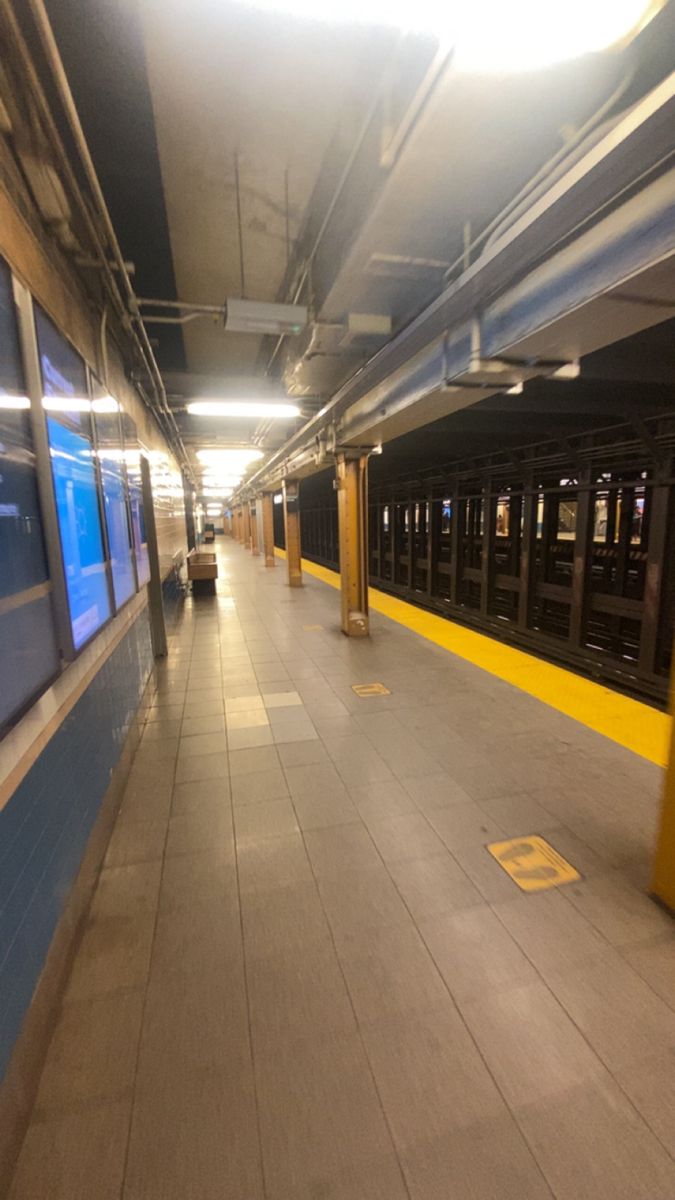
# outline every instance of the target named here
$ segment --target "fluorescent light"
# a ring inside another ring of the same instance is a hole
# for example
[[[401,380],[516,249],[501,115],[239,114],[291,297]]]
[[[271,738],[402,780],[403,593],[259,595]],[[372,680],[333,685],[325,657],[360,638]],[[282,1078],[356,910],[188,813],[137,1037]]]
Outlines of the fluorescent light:
[[[232,489],[227,488],[209,487],[202,487],[200,491],[202,495],[228,497],[231,493]]]
[[[296,404],[254,401],[203,400],[190,402],[187,406],[187,411],[190,415],[219,417],[285,419],[296,417],[300,415],[300,410]]]
[[[94,412],[103,414],[108,413],[116,413],[120,411],[120,405],[112,396],[108,395],[107,396],[99,398],[93,400],[91,406]]]
[[[42,404],[45,410],[49,411],[69,413],[70,412],[87,412],[91,411],[91,402],[89,399],[73,397],[59,397],[45,396],[42,400]]]
[[[663,4],[642,0],[543,0],[475,0],[452,4],[445,0],[332,0],[247,0],[251,6],[265,11],[282,12],[315,22],[321,20],[331,24],[353,24],[391,27],[435,36],[454,49],[454,64],[467,70],[505,72],[537,68],[605,49],[637,32]]]
[[[263,451],[255,449],[234,449],[206,449],[197,451],[197,457],[201,463],[207,466],[221,468],[227,471],[238,469],[242,471],[251,463],[264,457]]]
[[[202,485],[206,487],[211,486],[215,486],[223,488],[232,488],[237,487],[241,480],[241,476],[230,476],[204,475],[201,481]]]
[[[30,409],[30,399],[25,396],[3,395],[0,395],[0,410],[9,410],[14,411]]]

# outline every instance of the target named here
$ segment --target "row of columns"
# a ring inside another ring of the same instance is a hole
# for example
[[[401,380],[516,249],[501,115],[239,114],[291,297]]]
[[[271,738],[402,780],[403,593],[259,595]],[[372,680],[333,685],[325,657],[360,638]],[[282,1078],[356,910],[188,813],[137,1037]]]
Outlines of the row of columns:
[[[368,541],[367,476],[368,454],[354,453],[337,453],[335,486],[338,494],[339,549],[341,584],[341,630],[349,637],[363,637],[369,634],[368,600]],[[651,891],[653,896],[675,913],[675,725],[674,721],[669,765],[666,774],[660,834],[658,838]],[[261,505],[262,548],[266,567],[275,567],[273,492],[263,492],[260,496],[235,508],[232,518],[232,535],[256,555],[260,553],[258,514]],[[302,572],[299,497],[299,480],[287,479],[282,486],[288,584],[292,587],[302,587]]]
[[[343,452],[336,455],[336,487],[338,494],[338,505],[341,587],[341,628],[349,637],[363,637],[369,634],[368,601],[368,584],[367,453]],[[235,507],[231,519],[231,533],[234,539],[251,551],[254,556],[260,555],[260,532],[262,536],[262,550],[267,568],[275,567],[273,492],[265,491],[254,498]],[[290,587],[302,587],[301,531],[300,526],[300,485],[297,479],[283,480],[282,491],[288,582]]]

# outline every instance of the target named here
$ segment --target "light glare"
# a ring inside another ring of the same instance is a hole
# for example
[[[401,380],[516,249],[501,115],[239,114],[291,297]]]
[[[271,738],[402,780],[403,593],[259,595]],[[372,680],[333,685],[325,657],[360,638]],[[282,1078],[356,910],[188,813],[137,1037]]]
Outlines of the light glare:
[[[203,400],[190,402],[187,406],[187,411],[190,415],[219,417],[285,419],[296,417],[300,415],[300,409],[295,405],[287,403],[282,403],[255,401],[226,401]]]
[[[608,48],[638,30],[654,13],[659,5],[641,0],[567,0],[563,3],[543,0],[484,0],[451,4],[443,0],[331,0],[247,0],[249,5],[268,12],[286,12],[296,17],[333,23],[392,27],[410,32],[434,35],[454,50],[454,64],[461,69],[478,72],[505,72],[534,69]]]

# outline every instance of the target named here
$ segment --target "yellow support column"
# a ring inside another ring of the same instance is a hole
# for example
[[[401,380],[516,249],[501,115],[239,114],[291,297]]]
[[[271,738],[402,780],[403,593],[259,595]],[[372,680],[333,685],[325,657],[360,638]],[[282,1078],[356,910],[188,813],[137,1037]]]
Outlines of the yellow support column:
[[[244,527],[243,540],[245,548],[250,549],[251,547],[251,524],[250,507],[249,502],[245,502],[243,506],[243,521]]]
[[[299,483],[295,480],[283,480],[283,499],[286,553],[289,587],[302,587],[301,549],[299,501]]]
[[[341,625],[343,633],[351,637],[363,637],[369,635],[368,596],[368,526],[367,503],[367,473],[368,455],[361,453],[341,453],[336,457],[336,470],[338,489],[339,554],[341,581]]]
[[[257,497],[249,502],[250,523],[251,541],[251,548],[253,556],[259,556],[260,552],[259,547],[257,509],[258,499]]]
[[[264,492],[262,496],[263,538],[263,548],[265,559],[265,567],[275,567],[276,563],[274,548],[274,515],[273,511],[274,499],[272,492]]]
[[[675,718],[672,723],[669,759],[665,774],[662,802],[660,827],[653,870],[652,895],[675,914]],[[670,711],[675,715],[675,665],[671,679],[671,700]]]
[[[237,540],[240,544],[244,544],[244,531],[243,510],[240,504],[237,509]]]

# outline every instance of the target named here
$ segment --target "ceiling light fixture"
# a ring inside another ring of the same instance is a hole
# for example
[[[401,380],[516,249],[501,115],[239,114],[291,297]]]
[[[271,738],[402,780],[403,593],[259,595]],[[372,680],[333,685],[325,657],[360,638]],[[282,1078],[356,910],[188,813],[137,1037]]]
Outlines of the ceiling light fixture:
[[[189,415],[212,417],[286,419],[300,416],[300,409],[296,404],[238,400],[199,400],[188,403],[187,410]]]
[[[248,0],[249,5],[270,12],[285,12],[297,17],[334,24],[353,24],[399,28],[409,32],[434,35],[454,49],[453,61],[458,68],[478,72],[508,72],[538,68],[606,49],[638,32],[663,5],[664,0],[569,0],[556,3],[531,0],[478,0],[474,3],[448,4],[447,0],[388,0],[343,0],[320,4],[313,0]]]
[[[0,397],[0,410],[9,410],[14,411],[31,409],[30,400],[27,396],[21,396],[2,394]]]
[[[203,449],[196,452],[199,462],[206,466],[222,468],[226,471],[233,470],[244,470],[251,463],[264,457],[264,452],[256,449],[236,448],[222,449]]]

